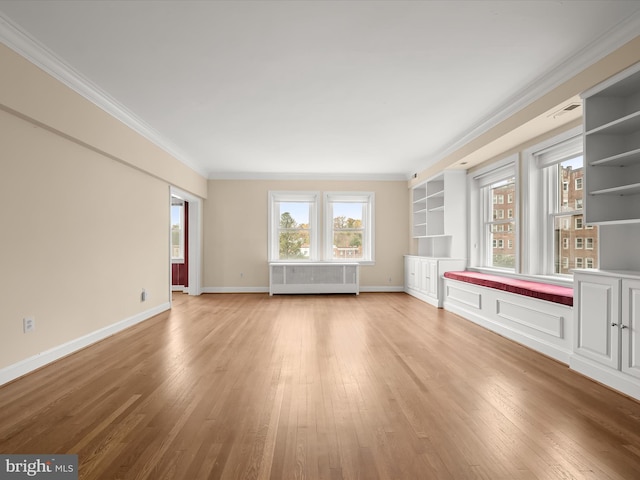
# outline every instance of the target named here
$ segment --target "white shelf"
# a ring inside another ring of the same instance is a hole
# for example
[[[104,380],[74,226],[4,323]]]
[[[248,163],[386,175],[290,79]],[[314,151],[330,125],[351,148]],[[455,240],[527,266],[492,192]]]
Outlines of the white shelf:
[[[586,92],[583,96],[584,102],[585,158],[585,187],[584,208],[585,222],[591,224],[618,224],[640,221],[640,201],[637,196],[640,195],[640,63]]]
[[[635,184],[625,185],[599,190],[590,192],[590,195],[612,195],[616,196],[635,195],[640,194],[640,182]]]
[[[622,117],[586,132],[585,135],[607,134],[610,135],[625,135],[636,132],[640,127],[640,111],[637,111],[629,115]]]
[[[640,164],[640,148],[633,150],[616,155],[601,159],[592,161],[590,163],[591,166],[602,166],[619,167],[632,166]]]
[[[444,190],[440,190],[428,195],[426,198],[429,199],[440,197],[444,197]]]

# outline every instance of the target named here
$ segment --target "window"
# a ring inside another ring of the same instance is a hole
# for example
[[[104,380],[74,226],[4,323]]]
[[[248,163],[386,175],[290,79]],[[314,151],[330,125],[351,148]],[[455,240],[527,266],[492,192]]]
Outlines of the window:
[[[184,213],[185,209],[183,200],[173,195],[171,198],[171,259],[173,263],[180,263],[184,262],[184,226],[185,222]]]
[[[585,259],[586,265],[585,263],[585,268],[594,268],[594,262],[593,258],[587,258]]]
[[[562,257],[562,265],[563,269],[569,270],[569,258],[567,257]]]
[[[591,250],[593,250],[594,246],[594,239],[590,237],[586,237],[588,238],[585,238],[585,248]]]
[[[305,260],[310,261],[317,260],[317,204],[318,194],[314,192],[270,192],[270,206],[269,261],[300,261]]]
[[[373,211],[374,193],[350,193],[332,192],[325,194],[325,260],[348,261],[373,261]]]
[[[510,192],[507,196],[507,202],[510,204],[514,203],[513,202],[513,194],[511,193]]]
[[[576,257],[575,260],[575,268],[583,268],[583,258],[579,257]]]
[[[480,215],[474,222],[474,235],[477,235],[480,247],[474,260],[478,266],[512,270],[516,269],[516,253],[512,247],[517,245],[516,236],[516,219],[513,214],[517,209],[508,209],[498,206],[504,203],[505,198],[517,198],[516,191],[515,162],[510,159],[502,166],[478,175],[474,179],[474,197],[477,201]]]
[[[544,270],[536,273],[566,275],[572,274],[563,258],[567,257],[569,266],[579,262],[574,252],[585,248],[585,236],[576,237],[576,233],[585,229],[583,214],[583,176],[582,135],[577,135],[533,153],[532,158],[534,162],[530,171],[537,168],[538,174],[531,174],[540,181],[542,193],[532,192],[533,186],[529,186],[532,198],[540,198],[539,202],[541,215],[538,221],[534,219],[528,224],[532,228],[536,228],[535,222],[544,226],[538,234],[537,244],[542,258],[533,257],[536,264],[544,265]],[[593,230],[597,237],[597,229]],[[584,261],[580,258],[579,263]]]

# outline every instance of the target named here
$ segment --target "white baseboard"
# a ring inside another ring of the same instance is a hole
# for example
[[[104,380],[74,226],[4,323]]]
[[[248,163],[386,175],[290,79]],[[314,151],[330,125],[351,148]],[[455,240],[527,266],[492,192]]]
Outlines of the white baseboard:
[[[574,353],[570,358],[569,364],[572,369],[596,381],[633,398],[640,401],[640,385],[635,377],[632,377],[621,372],[604,366],[582,356]]]
[[[90,345],[113,335],[132,326],[148,319],[171,308],[171,304],[167,302],[159,305],[158,306],[95,331],[91,333],[65,343],[20,361],[7,367],[0,369],[0,386],[44,366],[71,354]]]
[[[202,287],[202,293],[269,293],[269,288],[267,287]]]
[[[387,292],[404,292],[404,286],[388,286],[384,285],[382,286],[360,286],[359,290],[360,293],[367,292],[382,293]]]

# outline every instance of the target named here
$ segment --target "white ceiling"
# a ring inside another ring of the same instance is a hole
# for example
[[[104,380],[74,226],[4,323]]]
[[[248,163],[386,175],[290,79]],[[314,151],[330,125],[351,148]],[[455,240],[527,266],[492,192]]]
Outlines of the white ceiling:
[[[477,132],[511,106],[531,99],[526,94],[573,59],[588,57],[590,47],[625,27],[640,25],[640,1],[140,1],[112,1],[0,0],[1,26],[24,34],[74,73],[75,81],[98,97],[131,125],[202,173],[211,177],[294,174],[402,178],[424,169],[472,132]]]

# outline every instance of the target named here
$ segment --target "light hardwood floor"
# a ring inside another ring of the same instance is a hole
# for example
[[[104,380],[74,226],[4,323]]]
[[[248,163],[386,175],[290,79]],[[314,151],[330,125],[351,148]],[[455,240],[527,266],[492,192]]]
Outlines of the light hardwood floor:
[[[0,453],[78,453],[81,479],[206,479],[210,478],[307,479],[636,479],[640,478],[640,404],[570,371],[567,367],[442,310],[438,310],[405,294],[376,293],[357,296],[269,296],[261,294],[175,295],[172,310],[0,388]]]

